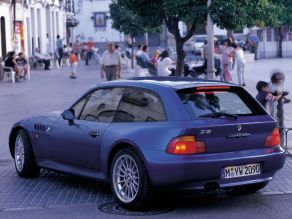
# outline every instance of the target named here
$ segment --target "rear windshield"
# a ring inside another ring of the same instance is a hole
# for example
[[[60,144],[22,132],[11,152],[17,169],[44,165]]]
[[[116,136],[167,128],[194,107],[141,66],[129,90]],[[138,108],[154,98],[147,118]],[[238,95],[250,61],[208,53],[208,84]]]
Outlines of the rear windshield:
[[[267,114],[262,108],[254,99],[252,96],[243,89],[239,87],[217,86],[212,87],[208,87],[190,88],[176,91],[183,104],[186,110],[192,119],[196,119],[204,117],[206,115],[214,113],[221,113],[234,115],[239,116],[263,115]]]

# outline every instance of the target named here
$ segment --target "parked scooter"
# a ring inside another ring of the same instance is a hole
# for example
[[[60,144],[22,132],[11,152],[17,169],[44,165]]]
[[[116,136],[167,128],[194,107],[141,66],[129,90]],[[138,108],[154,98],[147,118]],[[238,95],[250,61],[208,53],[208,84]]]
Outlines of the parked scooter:
[[[193,77],[202,78],[206,76],[207,74],[207,59],[205,59],[202,64],[203,65],[190,66],[189,64],[185,64],[188,65],[189,70],[185,72],[188,72],[187,76],[189,75]],[[215,75],[218,76],[221,74],[221,63],[220,59],[215,58]]]

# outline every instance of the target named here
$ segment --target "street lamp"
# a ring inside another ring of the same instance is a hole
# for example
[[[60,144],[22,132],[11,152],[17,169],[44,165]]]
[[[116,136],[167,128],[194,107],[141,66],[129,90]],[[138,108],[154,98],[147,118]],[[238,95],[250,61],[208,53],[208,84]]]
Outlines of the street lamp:
[[[207,78],[210,79],[215,79],[215,71],[214,54],[214,31],[213,22],[211,18],[210,13],[211,0],[208,0],[207,5],[208,9],[207,22]]]

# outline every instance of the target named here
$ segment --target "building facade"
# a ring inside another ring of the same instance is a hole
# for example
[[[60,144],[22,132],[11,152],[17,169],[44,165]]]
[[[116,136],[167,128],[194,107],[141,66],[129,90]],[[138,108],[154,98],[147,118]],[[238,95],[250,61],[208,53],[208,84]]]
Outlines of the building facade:
[[[0,0],[0,57],[2,57],[6,56],[7,52],[8,51],[12,50],[12,36],[13,32],[12,31],[11,12],[10,8],[11,2],[10,0]]]
[[[112,28],[112,21],[110,18],[109,5],[111,2],[111,0],[75,0],[75,15],[76,19],[80,21],[79,25],[75,28],[75,40],[78,39],[83,42],[87,42],[91,38],[98,46],[105,43],[110,41],[113,42],[120,42],[124,41],[124,35],[118,31]]]
[[[74,0],[0,0],[0,28],[1,32],[0,37],[0,57],[5,57],[8,51],[13,50],[17,52],[23,51],[29,57],[33,57],[36,48],[40,49],[41,53],[54,53],[55,49],[57,34],[64,38],[65,45],[70,39],[70,35],[73,31],[72,29],[79,23],[74,17]]]
[[[278,56],[279,46],[279,33],[277,29],[270,28],[268,27],[269,28],[259,29],[258,28],[257,33],[259,40],[258,54],[259,58],[274,58]],[[281,31],[283,36],[282,49],[282,53],[283,57],[292,57],[292,27],[286,26],[285,26],[281,28]]]

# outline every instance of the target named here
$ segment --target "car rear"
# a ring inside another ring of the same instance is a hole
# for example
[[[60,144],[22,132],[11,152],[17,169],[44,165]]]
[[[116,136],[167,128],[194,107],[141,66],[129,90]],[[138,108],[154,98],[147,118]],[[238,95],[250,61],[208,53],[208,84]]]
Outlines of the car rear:
[[[275,172],[283,167],[285,159],[285,155],[283,150],[280,146],[279,131],[276,126],[275,120],[267,113],[251,95],[242,88],[227,84],[215,84],[207,83],[200,86],[179,89],[175,90],[178,97],[185,110],[189,116],[189,121],[184,124],[180,131],[178,136],[174,136],[165,147],[165,151],[158,155],[153,157],[153,163],[149,166],[149,170],[153,183],[157,185],[174,185],[178,188],[193,189],[202,189],[211,185],[215,187],[226,188],[243,185],[270,181],[274,176]]]

